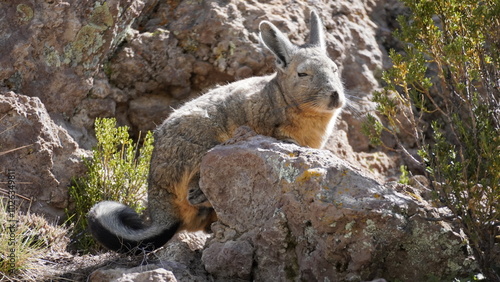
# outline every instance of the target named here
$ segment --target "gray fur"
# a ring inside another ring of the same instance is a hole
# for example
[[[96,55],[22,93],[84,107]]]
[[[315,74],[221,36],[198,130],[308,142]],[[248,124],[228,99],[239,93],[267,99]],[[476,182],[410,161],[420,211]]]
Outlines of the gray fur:
[[[180,223],[180,229],[194,230],[207,228],[217,218],[198,186],[200,161],[207,151],[231,138],[238,127],[245,125],[253,129],[256,133],[294,142],[303,146],[322,148],[333,129],[334,122],[345,101],[343,89],[336,64],[327,56],[322,23],[316,13],[311,12],[311,33],[309,43],[301,47],[292,44],[271,22],[263,21],[260,25],[260,37],[263,43],[277,58],[277,73],[261,77],[253,77],[213,89],[204,95],[186,104],[171,114],[155,132],[155,146],[151,162],[148,195],[148,206],[151,222],[149,227],[131,231],[130,228],[115,220],[116,216],[111,212],[113,205],[108,203],[97,205],[89,214],[89,219],[99,223],[112,233],[127,239],[143,240],[158,233],[158,228],[167,229]]]
[[[324,29],[321,20],[318,15],[314,12],[312,13],[311,14],[311,27],[309,43],[313,46],[316,46],[326,51],[326,45],[324,33]]]

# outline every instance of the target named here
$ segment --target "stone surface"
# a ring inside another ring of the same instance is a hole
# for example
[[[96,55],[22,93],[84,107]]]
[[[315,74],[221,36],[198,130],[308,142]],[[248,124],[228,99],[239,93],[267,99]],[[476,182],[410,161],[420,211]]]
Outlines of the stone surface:
[[[428,192],[424,186],[416,188],[395,183],[381,184],[327,151],[300,147],[255,134],[247,128],[240,128],[234,138],[210,151],[202,161],[200,186],[218,214],[219,221],[212,225],[213,236],[183,232],[148,258],[147,267],[101,269],[91,274],[90,281],[145,281],[143,277],[150,279],[164,279],[172,273],[177,281],[426,281],[444,281],[474,273],[476,265],[468,255],[465,236],[446,223],[427,219],[442,217],[446,210],[435,208],[423,199]]]
[[[255,136],[246,141],[214,148],[204,157],[201,167],[201,177],[200,186],[218,214],[219,221],[213,226],[214,237],[203,252],[202,260],[208,272],[218,280],[251,278],[257,281],[300,281],[358,281],[382,278],[390,280],[415,281],[426,281],[433,278],[450,279],[471,270],[471,263],[464,252],[464,238],[442,223],[424,220],[430,207],[412,197],[413,192],[395,184],[381,185],[327,151],[302,148],[292,144],[284,144],[267,137]]]
[[[106,270],[98,270],[92,273],[89,278],[89,281],[98,282],[127,282],[131,281],[138,282],[148,281],[163,282],[177,282],[177,280],[172,272],[160,267],[148,265],[149,266],[141,266],[133,268],[127,269],[122,268]]]
[[[147,264],[142,266],[132,267],[111,267],[113,266],[104,267],[93,272],[89,277],[89,281],[93,282],[108,281],[184,281],[202,282],[210,281],[209,274],[205,271],[201,262],[201,250],[204,246],[207,235],[200,232],[192,233],[181,232],[169,242],[170,243],[147,258]]]
[[[364,114],[368,113],[375,114],[369,105],[365,107],[361,106],[363,115],[360,115],[358,111],[348,108],[343,110],[341,117],[337,120],[336,129],[331,136],[325,148],[331,151],[337,156],[352,165],[362,170],[367,174],[381,182],[392,181],[398,180],[396,176],[399,175],[399,170],[401,163],[401,155],[396,152],[389,152],[372,148],[366,136],[362,133],[360,129],[364,120]]]
[[[1,1],[0,6],[0,27],[2,31],[0,42],[0,85],[21,94],[39,97],[50,113],[58,113],[70,118],[75,108],[91,90],[93,83],[93,77],[110,51],[114,49],[123,37],[126,30],[141,11],[144,4],[141,0],[73,1],[52,0],[48,1],[17,0],[13,1]]]
[[[214,242],[211,247],[207,249],[203,252],[202,261],[208,273],[210,273],[219,278],[238,278],[246,280],[251,280],[252,269],[254,248],[247,240],[234,241],[230,240],[223,243],[219,242]]]
[[[86,154],[78,146],[69,135],[66,130],[54,123],[39,98],[29,97],[11,92],[0,92],[0,160],[1,182],[6,183],[9,170],[13,171],[15,178],[15,191],[19,196],[17,200],[25,210],[29,207],[32,212],[44,214],[52,220],[59,220],[68,204],[68,187],[73,176],[80,175],[84,172],[82,157]]]

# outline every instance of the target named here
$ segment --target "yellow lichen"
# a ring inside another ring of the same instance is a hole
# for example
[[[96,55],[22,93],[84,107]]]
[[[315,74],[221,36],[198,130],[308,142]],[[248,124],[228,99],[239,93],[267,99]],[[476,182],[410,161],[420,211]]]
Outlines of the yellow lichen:
[[[107,2],[102,3],[104,4],[96,3],[93,11],[90,16],[88,24],[81,27],[76,36],[73,42],[64,47],[64,58],[63,63],[68,64],[72,62],[75,64],[83,63],[83,66],[87,69],[93,69],[99,62],[98,57],[92,55],[97,53],[101,47],[105,44],[104,36],[103,32],[110,28],[113,25],[114,21],[113,17],[109,10]]]
[[[82,54],[85,50],[89,54],[91,54],[102,45],[102,36],[99,32],[99,30],[90,25],[84,25],[78,32],[74,42],[72,43],[73,51],[75,51],[76,60],[77,62],[81,61]]]
[[[424,202],[423,198],[417,194],[407,191],[405,193],[415,199],[420,202]]]
[[[113,25],[114,22],[113,17],[109,10],[109,7],[106,1],[101,5],[97,2],[96,5],[92,14],[90,17],[89,22],[93,27],[98,29],[101,30],[105,30]]]
[[[33,10],[30,6],[23,4],[19,4],[16,9],[19,14],[19,19],[22,21],[27,22],[31,20],[33,18],[34,14]]]
[[[296,181],[299,182],[305,182],[309,180],[313,177],[319,177],[323,175],[324,174],[320,171],[316,169],[309,169],[305,171],[302,174],[296,178]]]
[[[59,54],[55,48],[51,46],[45,46],[44,49],[44,53],[45,63],[50,67],[60,67],[61,63],[60,57]]]

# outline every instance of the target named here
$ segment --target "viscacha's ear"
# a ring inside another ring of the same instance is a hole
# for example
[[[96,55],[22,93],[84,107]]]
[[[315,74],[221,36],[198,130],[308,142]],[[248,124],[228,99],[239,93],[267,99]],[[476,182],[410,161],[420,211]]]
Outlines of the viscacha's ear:
[[[297,47],[290,42],[288,38],[271,23],[267,21],[262,21],[259,26],[260,32],[260,38],[262,43],[276,56],[277,60],[277,65],[281,68],[285,68],[289,63],[293,54]]]
[[[316,12],[312,10],[311,14],[310,33],[309,44],[315,46],[319,47],[324,50],[326,51],[326,47],[324,29],[323,24],[320,18]]]

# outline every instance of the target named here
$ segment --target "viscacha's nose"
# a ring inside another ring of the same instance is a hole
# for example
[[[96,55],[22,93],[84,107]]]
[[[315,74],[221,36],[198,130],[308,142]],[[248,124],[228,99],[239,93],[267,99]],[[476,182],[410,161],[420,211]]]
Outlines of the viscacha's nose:
[[[330,93],[329,102],[328,106],[331,110],[332,109],[340,107],[338,106],[339,100],[339,96],[337,91],[333,91],[331,92]]]
[[[344,106],[345,100],[341,92],[340,94],[339,91],[335,90],[334,90],[330,92],[330,95],[329,108],[333,109],[336,108],[340,108]]]

